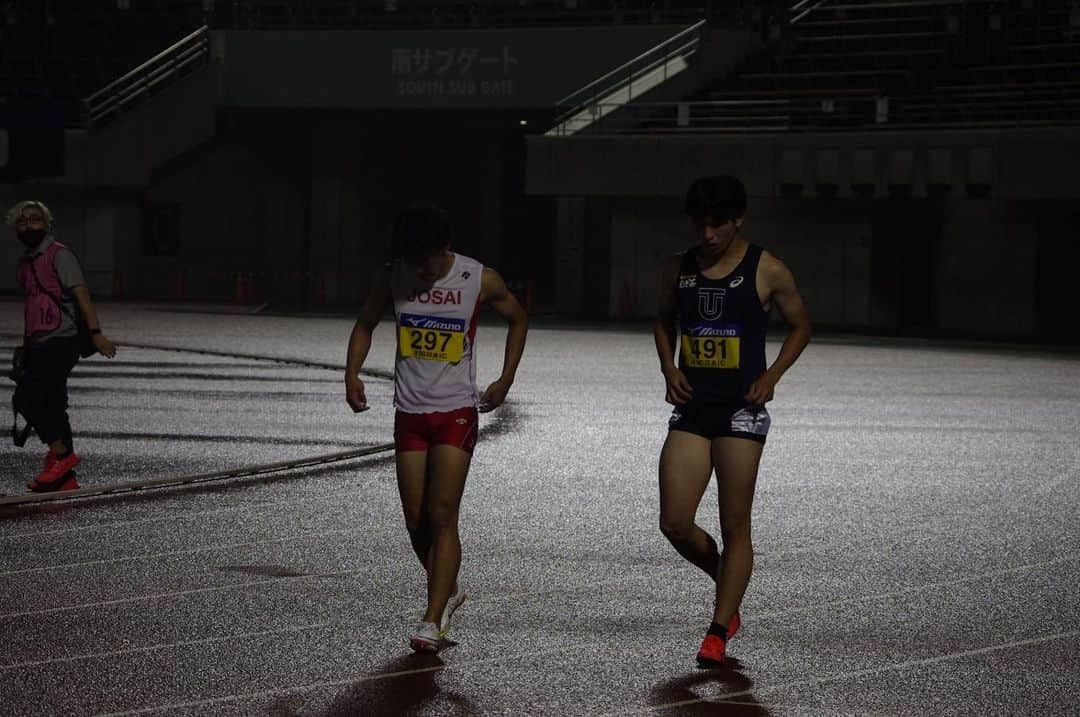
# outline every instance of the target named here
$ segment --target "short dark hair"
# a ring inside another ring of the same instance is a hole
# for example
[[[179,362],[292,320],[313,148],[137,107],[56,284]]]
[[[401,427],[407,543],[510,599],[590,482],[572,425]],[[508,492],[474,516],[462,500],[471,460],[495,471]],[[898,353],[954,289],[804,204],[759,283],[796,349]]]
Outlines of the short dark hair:
[[[397,259],[411,259],[427,257],[447,247],[451,242],[451,227],[445,212],[438,207],[412,205],[401,211],[396,219],[391,237],[392,247],[392,256]]]
[[[747,207],[747,196],[745,187],[739,179],[729,176],[699,177],[691,185],[686,195],[685,204],[685,213],[694,220],[704,220],[709,219],[720,222],[736,219],[744,215]]]

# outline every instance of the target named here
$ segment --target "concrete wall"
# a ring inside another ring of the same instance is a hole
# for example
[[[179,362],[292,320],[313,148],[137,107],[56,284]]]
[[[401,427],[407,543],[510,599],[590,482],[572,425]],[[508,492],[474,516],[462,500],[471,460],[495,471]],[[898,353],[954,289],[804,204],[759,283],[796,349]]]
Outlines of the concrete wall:
[[[224,137],[191,156],[177,166],[167,167],[145,192],[146,206],[179,204],[180,230],[178,252],[173,256],[154,256],[139,247],[135,254],[136,271],[129,282],[130,295],[169,298],[260,301],[272,297],[291,304],[306,301],[308,277],[306,238],[308,213],[307,154],[305,141],[282,143],[281,138],[291,136],[288,124],[266,123],[257,128],[223,129]],[[237,285],[239,273],[243,273],[244,288]],[[237,298],[238,287],[248,294]]]
[[[693,243],[693,236],[682,212],[682,195],[695,176],[723,173],[742,177],[751,196],[745,234],[784,260],[794,270],[816,322],[823,325],[880,331],[1037,337],[1047,326],[1045,307],[1056,305],[1054,290],[1038,281],[1048,270],[1047,252],[1060,252],[1070,199],[1080,197],[1080,131],[1042,130],[852,134],[844,135],[656,136],[533,138],[529,147],[528,191],[535,196],[571,197],[587,207],[600,201],[613,207],[609,226],[591,225],[585,236],[571,242],[563,234],[580,225],[560,217],[556,264],[563,272],[574,263],[574,244],[608,243],[610,262],[572,268],[591,282],[607,282],[607,316],[648,317],[655,311],[660,267],[667,256]]]
[[[110,295],[115,287],[141,281],[138,257],[142,191],[152,183],[155,169],[209,140],[215,133],[214,75],[210,66],[203,67],[139,105],[132,106],[115,120],[93,131],[73,130],[66,131],[66,171],[63,176],[19,184],[0,185],[0,200],[5,208],[20,199],[33,198],[46,202],[55,215],[57,238],[74,249],[81,260],[91,290],[98,295]],[[20,248],[0,241],[0,266],[12,266]],[[0,291],[16,290],[13,273],[0,270]]]
[[[206,65],[140,104],[135,104],[99,129],[89,131],[73,130],[67,132],[67,171],[64,176],[46,180],[47,184],[101,188],[129,188],[140,189],[148,185],[153,170],[161,164],[186,152],[212,137],[215,131],[215,79],[213,66]]]
[[[390,252],[389,236],[397,213],[409,203],[433,203],[447,209],[454,229],[453,248],[498,267],[502,252],[501,214],[502,146],[506,133],[513,131],[506,117],[486,118],[470,115],[417,113],[410,115],[383,116],[366,114],[322,118],[311,125],[312,151],[310,253],[312,270],[325,278],[327,303],[351,305],[365,297],[370,276]]]
[[[247,294],[241,300],[356,306],[366,295],[371,275],[387,258],[390,232],[397,212],[410,202],[436,203],[447,208],[456,231],[454,248],[497,266],[501,251],[500,209],[501,129],[472,119],[423,115],[382,117],[372,114],[323,114],[227,110],[221,115],[216,140],[156,170],[144,195],[146,206],[178,204],[181,217],[180,250],[176,256],[151,256],[136,250],[134,278],[127,282],[129,295],[229,300],[237,297],[237,274],[243,274]],[[177,282],[185,276],[183,293]]]
[[[755,201],[743,227],[746,238],[763,246],[790,266],[799,280],[801,290],[817,321],[837,325],[864,326],[884,322],[881,312],[873,306],[870,287],[872,226],[867,208],[842,216],[797,202],[764,199]],[[611,234],[611,281],[608,308],[609,316],[647,317],[654,314],[658,302],[660,273],[664,264],[673,254],[693,245],[695,241],[691,225],[682,214],[681,202],[677,200],[623,200],[616,201]],[[601,267],[585,267],[586,274],[596,275]]]
[[[1036,300],[1037,268],[1039,247],[1037,218],[1034,212],[1025,212],[1021,203],[1005,200],[974,200],[952,203],[942,237],[941,259],[936,277],[936,288],[940,303],[939,317],[941,329],[963,330],[970,326],[988,333],[1031,333],[1037,329]]]
[[[914,197],[932,196],[941,187],[955,197],[965,196],[972,187],[989,196],[1041,198],[1080,196],[1080,128],[1035,129],[807,134],[578,136],[529,138],[528,192],[539,195],[655,197],[680,195],[697,175],[723,173],[741,176],[752,196],[767,197],[796,193],[806,196],[888,196],[893,186]]]
[[[1035,335],[1040,329],[1036,290],[1040,255],[1039,229],[1040,211],[1032,202],[1009,200],[912,201],[901,204],[884,200],[854,200],[829,204],[807,199],[752,198],[743,229],[747,239],[762,245],[792,268],[815,323],[822,326],[884,332],[919,330],[931,333],[1012,336]],[[570,263],[574,276],[589,277],[584,281],[601,282],[609,272],[606,314],[611,317],[648,318],[656,312],[661,268],[670,255],[694,245],[695,238],[678,199],[615,199],[610,229],[610,267],[601,264],[578,266]]]
[[[221,67],[221,104],[233,108],[348,109],[548,108],[599,77],[644,54],[685,29],[684,25],[626,25],[614,26],[397,30],[356,30],[214,31],[212,43],[215,60]]]
[[[44,186],[11,185],[0,187],[0,204],[4,210],[22,199],[36,199],[46,203],[55,216],[53,231],[57,240],[70,247],[79,257],[88,286],[95,296],[110,296],[113,290],[114,271],[123,252],[122,239],[135,236],[138,228],[138,213],[134,209],[99,199],[90,199],[65,192],[58,193]],[[3,226],[0,242],[0,292],[17,293],[19,289],[15,280],[15,264],[23,250],[10,227]]]

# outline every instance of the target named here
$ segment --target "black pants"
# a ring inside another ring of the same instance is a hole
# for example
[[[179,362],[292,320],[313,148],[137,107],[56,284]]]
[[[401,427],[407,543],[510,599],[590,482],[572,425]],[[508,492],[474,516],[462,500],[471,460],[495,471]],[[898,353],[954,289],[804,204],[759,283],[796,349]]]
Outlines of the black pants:
[[[15,391],[14,406],[34,428],[41,441],[47,445],[62,439],[68,451],[73,451],[72,433],[67,411],[68,404],[67,379],[80,357],[78,337],[62,337],[26,345],[26,370]]]

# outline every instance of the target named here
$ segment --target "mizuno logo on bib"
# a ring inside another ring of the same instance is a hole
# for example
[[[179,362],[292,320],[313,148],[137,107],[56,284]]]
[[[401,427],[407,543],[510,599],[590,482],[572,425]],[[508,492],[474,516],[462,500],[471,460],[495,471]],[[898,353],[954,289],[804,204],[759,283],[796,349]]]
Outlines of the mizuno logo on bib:
[[[694,368],[736,369],[740,368],[740,326],[736,324],[698,324],[700,325],[682,327],[681,352],[687,366]]]
[[[399,318],[399,351],[401,356],[450,363],[459,363],[464,355],[466,322],[460,319],[409,314],[401,314]]]

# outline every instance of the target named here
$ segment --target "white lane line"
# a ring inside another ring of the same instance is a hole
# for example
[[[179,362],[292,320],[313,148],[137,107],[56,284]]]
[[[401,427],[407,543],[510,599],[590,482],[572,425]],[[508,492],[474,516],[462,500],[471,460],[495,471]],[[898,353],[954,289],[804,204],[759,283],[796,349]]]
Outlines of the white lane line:
[[[7,619],[102,607],[210,592],[231,590],[267,584],[274,584],[290,581],[345,577],[371,572],[369,567],[354,570],[275,578],[270,580],[245,582],[212,587],[155,593],[95,602],[85,603],[0,614],[0,619]],[[921,592],[940,587],[946,587],[1071,562],[1080,559],[1080,553],[1074,553],[1052,560],[1015,566],[945,581],[929,583],[853,598],[846,598],[817,604],[813,607],[795,608],[786,608],[778,611],[757,613],[746,618],[746,622],[812,611],[820,607],[836,606]],[[501,599],[502,597],[479,597],[471,602]],[[537,591],[524,591],[509,596],[533,594]],[[601,584],[613,584],[617,581],[609,581]]]
[[[76,610],[103,607],[147,601],[164,598],[184,597],[189,595],[213,593],[279,583],[286,581],[295,581],[319,578],[344,576],[351,573],[336,573],[332,574],[324,574],[274,578],[272,579],[190,589],[143,595],[97,602],[0,614],[0,619],[8,619],[51,614]],[[354,572],[370,572],[365,570]]]
[[[748,622],[775,617],[813,611],[820,607],[842,606],[855,601],[896,597],[943,587],[948,587],[975,581],[1039,569],[1076,561],[1080,558],[1080,553],[1073,553],[1056,559],[989,571],[977,575],[922,584],[874,594],[863,598],[849,598],[819,603],[813,607],[784,609],[772,612],[764,611],[750,616],[743,622]]]
[[[35,539],[49,536],[116,528],[145,524],[183,520],[191,518],[242,511],[274,510],[286,505],[292,506],[298,504],[313,506],[329,503],[341,505],[341,497],[292,496],[278,500],[256,500],[250,503],[210,509],[183,512],[174,510],[168,515],[145,518],[89,524],[51,530],[17,533],[0,535],[0,541]],[[365,463],[362,467],[370,467],[374,463]]]
[[[171,521],[200,516],[240,511],[271,509],[285,505],[302,505],[313,506],[325,503],[340,503],[340,497],[326,498],[307,496],[294,496],[280,500],[261,501],[222,508],[181,512],[172,515],[85,525],[45,531],[17,533],[0,536],[0,541],[9,539],[18,540],[33,539],[53,535],[58,535],[132,525]],[[370,457],[382,452],[390,453],[392,443],[375,446],[381,449],[359,457]],[[493,423],[499,422],[497,416],[480,428],[480,435],[483,436]],[[299,467],[294,470],[328,466],[329,462]],[[109,492],[99,490],[86,496],[109,496]],[[169,481],[169,486],[180,486],[184,484]],[[117,491],[118,495],[134,491]],[[47,495],[58,495],[63,497],[64,493]]]
[[[1043,496],[1050,494],[1066,483],[1072,484],[1075,480],[1080,472],[1080,451],[1077,451],[1074,460],[1070,463],[1069,467],[1064,470],[1056,480],[1047,481],[1036,487],[1032,491],[1032,495]]]
[[[0,572],[0,578],[60,570],[65,570],[133,561],[140,561],[227,550],[288,542],[335,535],[343,535],[362,532],[367,528],[330,531],[318,531],[271,539],[241,543],[208,546],[191,549],[105,559],[22,569]]]
[[[348,577],[371,572],[368,567],[356,570],[284,577],[262,580],[136,596],[105,601],[1,614],[0,619],[9,619],[58,613],[63,612],[147,601],[164,598],[182,597],[190,595],[229,591],[261,586],[326,578]],[[545,590],[529,590],[474,598],[470,598],[469,603],[473,604],[532,595],[573,592],[574,588],[567,587]],[[577,587],[583,590],[608,585],[619,585],[634,581],[646,579],[642,574],[628,578],[620,578],[616,580],[593,582]],[[406,614],[413,614],[416,610],[411,610]]]
[[[1080,559],[1080,553],[1057,559],[997,570],[948,581],[941,581],[903,589],[819,603],[805,607],[795,607],[769,612],[755,613],[744,618],[744,625],[766,620],[814,612],[829,607],[837,607],[933,590],[1052,566]],[[38,615],[94,607],[106,606],[160,598],[238,589],[287,581],[354,575],[369,572],[367,568],[355,571],[283,578],[128,598],[96,603],[0,615],[0,619]],[[134,648],[130,650],[88,654],[75,658],[63,657],[31,664],[42,664],[67,661],[71,659],[90,659],[100,656],[154,649],[167,649],[172,647],[243,638],[246,634],[173,643],[164,643],[148,648]],[[470,598],[470,604],[494,602],[544,594],[573,592],[573,588],[562,587],[549,590],[526,590]],[[640,574],[625,578],[591,583],[579,588],[591,590],[600,586],[622,585],[651,578]],[[297,629],[292,626],[257,634],[287,633]],[[19,667],[22,663],[0,666],[0,671]],[[317,629],[323,625],[316,625],[311,629]],[[400,614],[412,614],[412,610]],[[345,622],[332,624],[349,625]]]
[[[314,361],[307,359],[284,357],[275,357],[263,355],[233,352],[210,349],[202,349],[143,343],[122,342],[119,346],[155,351],[187,353],[220,357],[279,363],[298,367],[331,370],[341,372],[345,371],[346,365],[340,364]],[[393,371],[389,370],[366,367],[360,373],[373,377],[392,381],[394,377]]]
[[[202,474],[101,485],[90,485],[72,490],[37,493],[30,492],[11,496],[0,496],[0,507],[29,505],[59,501],[72,501],[80,498],[129,493],[152,489],[244,478],[265,474],[286,472],[322,466],[343,461],[347,461],[393,450],[393,444],[382,444],[361,449],[319,455],[306,458],[249,466]]]
[[[209,509],[154,517],[103,523],[96,523],[79,526],[36,532],[15,533],[6,535],[0,535],[0,540],[21,540],[42,538],[50,536],[132,526],[142,524],[183,520],[190,518],[230,512],[245,508],[252,508],[271,507],[274,502],[267,501],[246,506]],[[340,502],[340,498],[336,497],[330,500],[321,500],[318,502]],[[284,503],[290,501],[278,501]]]
[[[843,681],[950,661],[994,653],[1006,650],[1080,637],[1080,630],[1072,630],[1028,639],[995,644],[989,646],[889,664],[877,667],[845,672],[771,685],[757,685],[753,688],[705,698],[692,699],[644,707],[623,709],[610,715],[645,714],[661,710],[704,704],[725,704],[731,698],[754,696],[764,693],[820,685],[825,683]],[[767,705],[758,705],[764,709]]]
[[[140,647],[96,653],[92,653],[3,665],[0,665],[0,671],[38,667],[86,660],[153,652],[164,648],[178,648],[205,645],[237,639],[247,639],[298,632],[304,632],[333,627],[341,627],[343,623],[333,622],[322,623],[271,630],[245,633],[235,635],[170,643],[162,643]]]
[[[121,712],[97,713],[95,717],[125,717],[131,715],[147,714],[160,711],[203,707],[237,701],[279,696],[332,687],[340,687],[401,677],[444,671],[453,667],[468,667],[527,659],[561,653],[586,647],[595,647],[591,644],[577,644],[569,646],[499,656],[392,672],[372,674],[360,674],[353,677],[337,680],[320,682],[249,693],[237,694],[214,698],[140,708]]]
[[[224,636],[190,640],[95,653],[91,653],[19,663],[0,665],[0,671],[31,667],[157,651],[158,650],[192,646],[330,628],[352,628],[357,625],[341,620],[302,626],[289,626],[275,629]],[[546,590],[529,590],[485,596],[469,600],[469,604],[492,602],[526,596],[532,596],[548,594],[565,594],[573,591],[566,587]],[[596,587],[623,584],[648,579],[648,576],[639,575],[615,580],[595,582],[580,586],[580,590],[592,591]],[[256,582],[187,591],[191,593],[198,593],[272,583],[282,579]],[[411,616],[416,614],[416,608],[389,613],[390,616]],[[286,579],[303,579],[299,577]]]
[[[477,666],[512,660],[528,659],[569,652],[584,648],[595,649],[595,644],[585,643],[497,657],[466,661],[380,674],[363,674],[347,679],[309,683],[256,692],[240,693],[214,698],[150,706],[121,712],[97,713],[96,717],[122,717],[171,710],[196,708],[232,702],[287,695],[334,687],[341,687],[362,683]],[[1080,630],[1064,632],[925,658],[912,660],[871,668],[772,685],[757,685],[753,688],[707,698],[687,700],[639,708],[622,709],[610,715],[645,714],[661,710],[701,704],[722,704],[737,697],[754,697],[758,694],[876,675],[888,672],[960,659],[1080,636]]]

